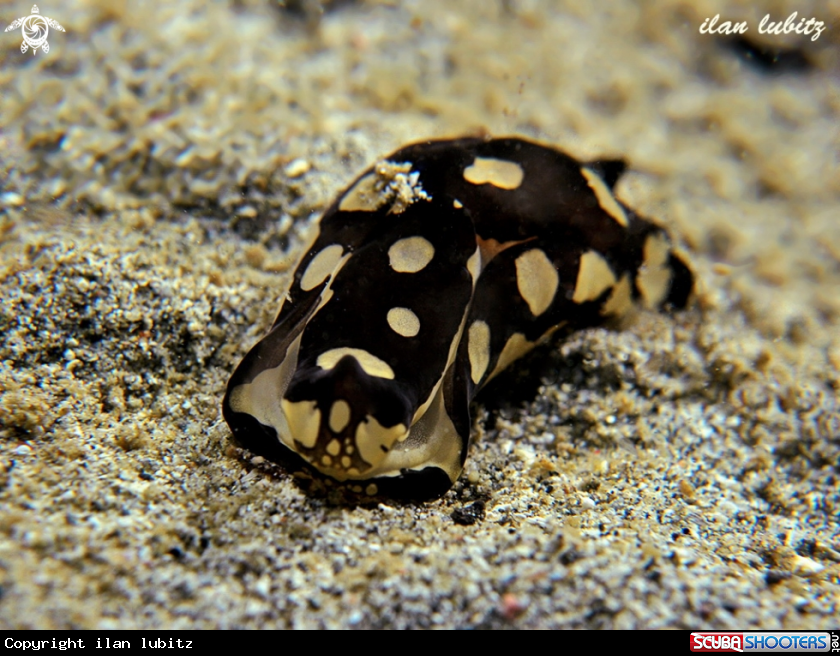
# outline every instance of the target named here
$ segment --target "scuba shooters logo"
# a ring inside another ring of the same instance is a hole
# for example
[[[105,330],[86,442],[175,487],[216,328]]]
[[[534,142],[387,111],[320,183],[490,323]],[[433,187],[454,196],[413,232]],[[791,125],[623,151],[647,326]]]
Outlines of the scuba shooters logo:
[[[737,633],[691,633],[691,651],[706,652],[743,652],[743,634]]]
[[[19,18],[13,21],[5,30],[5,33],[20,27],[23,39],[23,42],[20,47],[22,53],[26,53],[29,48],[32,48],[34,56],[40,47],[44,53],[48,53],[50,48],[47,39],[50,27],[61,32],[65,32],[65,29],[55,20],[41,15],[37,5],[33,5],[30,15]]]
[[[783,653],[794,652],[798,653],[840,651],[837,632],[787,631],[789,632],[692,632],[690,636],[690,651],[695,652],[774,652]]]

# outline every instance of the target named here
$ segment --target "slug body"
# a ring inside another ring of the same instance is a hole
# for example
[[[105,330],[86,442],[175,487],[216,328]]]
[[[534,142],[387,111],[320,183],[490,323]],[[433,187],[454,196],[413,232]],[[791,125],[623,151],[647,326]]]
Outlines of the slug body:
[[[238,442],[254,452],[294,468],[312,470],[371,495],[424,498],[442,495],[462,472],[470,439],[469,403],[484,384],[559,328],[572,329],[595,325],[638,304],[648,308],[685,305],[693,287],[693,275],[662,229],[637,215],[614,197],[611,190],[625,167],[621,161],[580,162],[552,148],[516,138],[464,139],[409,144],[366,171],[324,212],[315,241],[302,258],[271,330],[246,356],[231,376],[223,403],[224,416]]]

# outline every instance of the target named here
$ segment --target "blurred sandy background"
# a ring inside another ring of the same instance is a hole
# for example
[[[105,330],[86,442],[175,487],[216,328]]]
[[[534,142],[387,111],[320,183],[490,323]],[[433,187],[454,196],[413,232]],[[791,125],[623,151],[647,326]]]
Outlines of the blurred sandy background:
[[[20,54],[21,32],[0,33],[0,622],[4,628],[418,627],[677,628],[837,628],[840,599],[840,330],[840,2],[573,2],[527,0],[303,2],[75,2],[54,0],[38,6],[67,30],[49,32],[50,53]],[[362,168],[408,141],[465,134],[521,135],[555,145],[580,158],[617,155],[630,163],[618,193],[628,204],[670,228],[690,252],[701,286],[695,307],[674,317],[640,312],[623,326],[586,331],[531,358],[500,381],[474,409],[476,442],[458,486],[438,503],[347,508],[305,496],[286,476],[271,476],[232,447],[219,402],[232,367],[269,326],[310,222]],[[794,11],[827,24],[819,39],[756,35],[763,15],[783,20]],[[753,45],[698,33],[702,20],[719,13],[722,20],[747,20]],[[30,1],[0,2],[0,25],[30,13]],[[451,518],[477,501],[486,507],[478,522],[464,526]]]

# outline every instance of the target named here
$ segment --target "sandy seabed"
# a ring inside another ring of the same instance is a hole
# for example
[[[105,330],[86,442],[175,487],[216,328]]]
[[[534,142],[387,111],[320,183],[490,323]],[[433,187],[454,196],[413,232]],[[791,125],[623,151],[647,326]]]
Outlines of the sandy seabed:
[[[20,31],[0,34],[0,622],[3,628],[482,628],[838,628],[840,598],[840,2],[822,1],[597,3],[457,0],[338,2],[299,2],[295,11],[268,0],[149,2],[43,3],[40,10],[67,30],[49,32],[49,53],[20,53]],[[271,476],[234,449],[219,410],[225,383],[236,363],[269,326],[312,223],[335,195],[366,166],[410,140],[467,134],[520,135],[554,145],[582,159],[623,156],[630,164],[617,195],[670,229],[684,244],[699,278],[697,302],[674,316],[639,311],[623,325],[580,332],[516,366],[474,406],[476,440],[461,480],[442,500],[425,504],[348,507],[305,495],[287,475]],[[821,38],[764,35],[762,45],[797,49],[768,63],[719,35],[702,35],[697,28],[709,16],[748,21],[752,39],[764,14],[783,19],[794,12],[826,22]],[[473,525],[457,524],[451,514],[482,499],[486,514]],[[27,3],[0,4],[3,26],[31,10]],[[543,384],[529,394],[506,394],[535,377]]]

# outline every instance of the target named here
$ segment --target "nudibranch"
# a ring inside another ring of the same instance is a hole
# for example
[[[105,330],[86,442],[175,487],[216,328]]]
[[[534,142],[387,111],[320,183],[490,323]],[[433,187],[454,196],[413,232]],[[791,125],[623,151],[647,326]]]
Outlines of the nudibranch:
[[[463,139],[420,142],[400,149],[361,174],[323,214],[314,243],[302,256],[272,328],[243,359],[230,379],[223,402],[223,415],[241,446],[274,461],[332,479],[364,494],[431,499],[447,491],[462,472],[470,440],[470,402],[486,383],[560,327],[574,329],[596,325],[637,305],[647,308],[685,307],[693,289],[693,274],[665,230],[633,212],[613,195],[613,188],[626,166],[616,159],[583,163],[555,149],[519,138]]]

